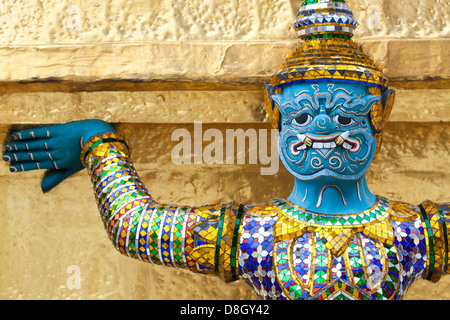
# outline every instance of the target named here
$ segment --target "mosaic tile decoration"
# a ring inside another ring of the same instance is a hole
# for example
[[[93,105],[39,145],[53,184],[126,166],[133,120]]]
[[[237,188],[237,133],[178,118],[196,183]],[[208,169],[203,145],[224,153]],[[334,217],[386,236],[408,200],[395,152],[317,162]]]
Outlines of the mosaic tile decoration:
[[[298,33],[299,37],[304,39],[316,35],[321,35],[325,34],[331,36],[338,37],[342,35],[349,36],[353,36],[354,31],[358,25],[349,7],[344,1],[323,0],[321,1],[309,1],[303,2],[300,10],[294,23],[294,28]]]
[[[388,81],[381,68],[365,51],[363,47],[352,39],[354,31],[358,25],[348,5],[342,0],[315,0],[311,1],[304,1],[294,23],[294,28],[298,33],[300,43],[283,61],[276,72],[271,78],[270,84],[264,85],[264,94],[266,109],[273,128],[279,128],[280,122],[280,112],[271,97],[275,94],[280,94],[284,86],[300,83],[312,84],[322,82],[336,82],[358,84],[363,84],[370,87],[369,93],[379,95],[388,91],[390,92],[382,102],[373,106],[370,112],[371,124],[374,129],[377,143],[375,158],[379,153],[382,141],[382,131],[391,113],[395,97],[395,92],[388,89]]]
[[[276,199],[266,204],[247,206],[234,202],[224,204],[195,207],[157,203],[147,190],[132,165],[129,145],[125,137],[113,133],[95,135],[84,147],[82,157],[90,175],[101,217],[109,238],[117,250],[122,254],[148,263],[186,269],[198,273],[218,276],[227,283],[241,279],[248,283],[261,299],[361,299],[378,300],[401,299],[407,290],[416,279],[426,279],[435,283],[448,273],[448,234],[450,223],[449,204],[437,204],[427,201],[418,206],[389,200],[379,196],[375,205],[371,209],[357,214],[328,216],[309,211],[294,205],[285,199]]]
[[[121,254],[146,262],[165,266],[185,268],[195,272],[217,275],[227,282],[238,280],[238,266],[239,238],[243,206],[233,202],[222,205],[195,207],[161,204],[152,199],[150,194],[140,179],[131,162],[129,143],[125,137],[112,133],[104,133],[92,137],[83,148],[82,158],[87,168],[94,186],[94,192],[102,219],[106,230],[112,243]]]
[[[343,1],[330,1],[316,1],[304,3],[300,9],[293,26],[301,40],[299,45],[280,67],[278,71],[272,78],[271,84],[275,90],[289,83],[304,82],[315,82],[327,80],[355,83],[363,83],[369,86],[381,88],[387,88],[387,80],[383,75],[380,68],[364,51],[362,47],[351,39],[358,24],[347,4]]]

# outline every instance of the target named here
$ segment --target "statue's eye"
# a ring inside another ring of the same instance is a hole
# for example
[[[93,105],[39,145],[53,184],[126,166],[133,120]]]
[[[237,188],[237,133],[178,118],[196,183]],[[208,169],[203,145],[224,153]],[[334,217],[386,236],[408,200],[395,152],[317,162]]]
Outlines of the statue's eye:
[[[306,113],[305,113],[300,116],[294,119],[293,122],[295,124],[301,126],[305,126],[309,124],[312,120],[313,119],[312,116]]]
[[[352,118],[346,117],[340,115],[336,115],[333,119],[333,121],[341,125],[342,125],[346,126],[354,123],[354,120]]]

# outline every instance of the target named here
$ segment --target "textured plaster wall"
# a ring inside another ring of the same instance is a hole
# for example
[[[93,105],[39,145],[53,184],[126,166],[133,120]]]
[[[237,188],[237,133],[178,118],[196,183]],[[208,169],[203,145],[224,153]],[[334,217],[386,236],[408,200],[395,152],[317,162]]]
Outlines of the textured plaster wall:
[[[289,195],[294,181],[281,165],[277,175],[261,176],[260,169],[266,165],[174,165],[170,153],[177,143],[170,140],[175,129],[186,128],[193,134],[193,121],[203,121],[203,129],[271,129],[264,111],[261,87],[283,58],[298,43],[290,26],[299,7],[300,0],[189,0],[113,0],[109,1],[91,0],[5,0],[0,3],[0,141],[6,139],[9,129],[23,126],[58,123],[86,118],[99,118],[117,124],[117,129],[130,138],[136,168],[155,198],[163,202],[196,205],[225,202],[232,199],[249,204]],[[3,226],[0,235],[0,299],[252,299],[256,297],[243,281],[227,285],[217,279],[159,266],[149,265],[121,256],[109,243],[98,215],[89,180],[85,172],[80,172],[46,195],[42,194],[39,185],[43,172],[11,174],[3,162],[0,166],[0,220]],[[395,107],[385,132],[383,150],[368,173],[368,181],[373,192],[398,200],[419,203],[428,198],[436,202],[449,201],[450,179],[449,160],[450,142],[450,74],[449,5],[446,1],[428,0],[347,0],[361,25],[355,36],[383,67],[398,95]],[[409,291],[406,299],[450,299],[450,278],[444,278],[438,285],[419,280]],[[71,289],[67,282],[73,274],[78,269],[81,280],[79,288]]]

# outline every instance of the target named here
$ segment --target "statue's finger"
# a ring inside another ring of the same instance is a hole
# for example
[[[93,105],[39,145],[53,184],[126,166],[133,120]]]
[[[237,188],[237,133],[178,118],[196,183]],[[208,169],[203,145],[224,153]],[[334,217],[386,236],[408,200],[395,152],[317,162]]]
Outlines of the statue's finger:
[[[53,140],[51,139],[39,139],[35,140],[25,141],[20,141],[10,140],[5,146],[5,148],[6,152],[13,151],[20,151],[41,150],[51,150],[53,146]]]
[[[34,128],[30,129],[13,131],[10,136],[11,136],[11,140],[15,141],[28,140],[47,138],[51,138],[51,128],[49,127],[37,127],[39,128]]]
[[[58,165],[57,161],[34,161],[30,162],[23,162],[11,163],[10,167],[10,171],[13,172],[19,172],[35,170],[44,169],[50,169],[59,170],[60,168]]]
[[[59,156],[59,152],[48,150],[50,151],[7,151],[4,155],[3,160],[9,162],[13,164],[17,162],[21,162],[44,161],[53,161],[57,160]]]

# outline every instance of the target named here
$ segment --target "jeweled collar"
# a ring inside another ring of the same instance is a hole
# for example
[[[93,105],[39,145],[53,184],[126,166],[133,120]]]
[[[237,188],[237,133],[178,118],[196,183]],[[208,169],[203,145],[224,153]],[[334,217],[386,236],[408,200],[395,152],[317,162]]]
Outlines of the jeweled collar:
[[[278,199],[271,201],[279,217],[274,229],[274,241],[277,242],[296,238],[301,236],[307,232],[317,232],[325,244],[335,256],[341,255],[351,242],[355,234],[361,232],[372,239],[386,244],[393,245],[394,241],[394,231],[388,220],[391,210],[391,205],[388,199],[378,196],[375,205],[370,209],[360,213],[345,215],[327,215],[313,212],[297,206],[285,199]]]
[[[313,212],[297,206],[289,201],[281,198],[270,201],[283,215],[290,217],[296,220],[318,226],[337,227],[345,227],[343,226],[353,227],[362,226],[384,218],[389,214],[390,202],[389,200],[383,197],[378,196],[375,205],[371,208],[360,213],[344,215],[329,215]]]

